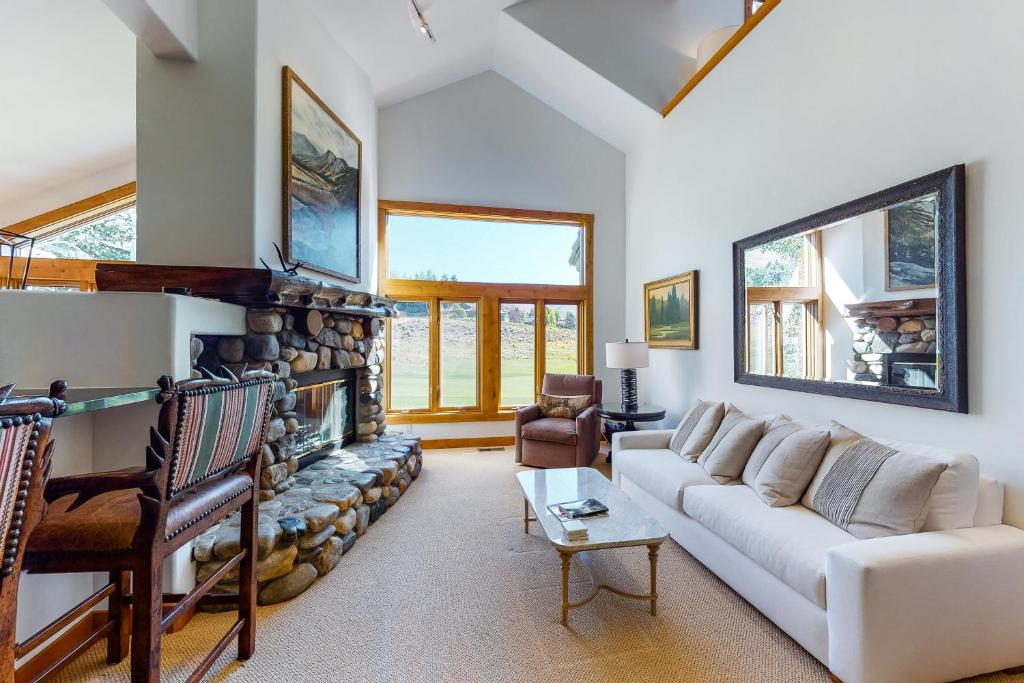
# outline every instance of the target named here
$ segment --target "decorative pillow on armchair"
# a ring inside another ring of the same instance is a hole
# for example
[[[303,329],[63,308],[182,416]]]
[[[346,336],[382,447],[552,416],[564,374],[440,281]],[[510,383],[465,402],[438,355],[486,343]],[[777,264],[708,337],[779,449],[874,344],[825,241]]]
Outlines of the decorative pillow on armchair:
[[[831,445],[801,502],[808,507],[858,538],[863,539],[919,532],[924,525],[931,493],[947,464],[886,446],[861,435],[836,422],[830,424]]]
[[[723,418],[725,412],[723,403],[718,403],[698,400],[678,425],[670,440],[669,448],[690,462],[695,462],[714,436]]]
[[[575,419],[590,406],[592,399],[591,395],[567,396],[561,396],[549,395],[541,393],[538,400],[538,405],[543,416],[552,418]]]

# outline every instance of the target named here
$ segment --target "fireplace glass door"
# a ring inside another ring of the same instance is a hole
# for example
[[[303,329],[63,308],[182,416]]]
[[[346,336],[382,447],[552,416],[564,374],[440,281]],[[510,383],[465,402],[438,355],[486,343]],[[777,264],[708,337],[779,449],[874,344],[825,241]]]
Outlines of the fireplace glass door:
[[[295,410],[299,426],[294,435],[295,453],[300,456],[310,454],[332,445],[343,445],[354,437],[354,383],[349,378],[304,386],[296,388],[297,399]]]

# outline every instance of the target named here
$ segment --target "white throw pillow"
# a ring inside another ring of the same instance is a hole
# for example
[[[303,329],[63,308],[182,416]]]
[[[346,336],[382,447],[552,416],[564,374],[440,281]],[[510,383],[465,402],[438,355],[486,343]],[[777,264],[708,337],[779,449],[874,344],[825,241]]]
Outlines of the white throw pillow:
[[[811,429],[803,428],[783,416],[773,421],[764,436],[754,449],[743,471],[742,479],[764,502],[773,507],[781,507],[794,504],[800,499],[815,474],[830,443],[830,431],[823,428]]]
[[[672,436],[668,447],[687,461],[695,462],[714,436],[724,416],[724,404],[699,400],[680,422]]]
[[[697,462],[704,467],[705,471],[717,481],[723,483],[739,478],[742,474],[745,466],[754,449],[764,434],[766,423],[762,420],[751,418],[734,406],[729,405],[719,427],[711,441],[698,458]]]
[[[946,464],[876,442],[853,431],[834,421],[830,426],[831,442],[823,461],[802,499],[803,505],[817,512],[848,532],[861,539],[915,533],[922,529],[927,514],[929,498],[940,476],[947,468]]]

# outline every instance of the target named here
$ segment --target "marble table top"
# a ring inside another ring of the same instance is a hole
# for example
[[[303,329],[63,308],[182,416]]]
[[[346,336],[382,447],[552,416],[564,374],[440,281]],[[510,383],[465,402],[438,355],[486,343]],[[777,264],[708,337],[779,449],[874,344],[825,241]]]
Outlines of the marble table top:
[[[524,495],[551,543],[558,549],[573,552],[661,543],[669,534],[662,525],[630,501],[627,496],[596,470],[589,468],[559,468],[526,471],[516,474]],[[548,505],[574,501],[593,497],[609,508],[608,515],[581,520],[588,529],[589,538],[576,541],[566,540],[560,520],[547,509]]]

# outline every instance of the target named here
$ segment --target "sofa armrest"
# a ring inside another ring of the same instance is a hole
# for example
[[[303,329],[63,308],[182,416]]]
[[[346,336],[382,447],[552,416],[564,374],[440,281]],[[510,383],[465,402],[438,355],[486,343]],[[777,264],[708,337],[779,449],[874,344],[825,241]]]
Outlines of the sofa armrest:
[[[597,413],[596,408],[592,405],[579,414],[576,418],[577,452],[576,467],[587,467],[591,465],[600,447],[600,432],[601,420]]]
[[[844,683],[953,680],[1024,664],[1024,531],[1005,524],[871,539],[839,546],[828,551],[826,577],[829,669]]]
[[[629,432],[617,432],[612,435],[611,449],[613,453],[624,450],[641,449],[651,449],[668,448],[674,429],[667,430],[645,430]]]
[[[534,404],[517,409],[515,417],[515,460],[518,464],[522,462],[522,436],[521,432],[523,425],[540,418],[541,414],[540,405]]]

